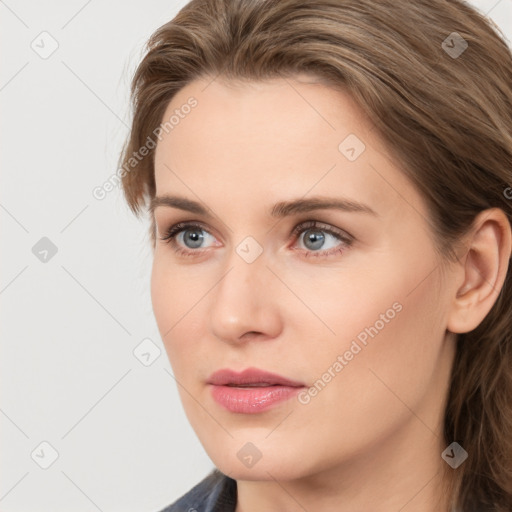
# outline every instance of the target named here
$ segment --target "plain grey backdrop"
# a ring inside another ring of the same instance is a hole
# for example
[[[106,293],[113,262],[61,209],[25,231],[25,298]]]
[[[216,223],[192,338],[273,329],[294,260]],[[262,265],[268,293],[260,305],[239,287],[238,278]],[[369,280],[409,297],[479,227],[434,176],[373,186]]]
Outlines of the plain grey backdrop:
[[[0,216],[2,239],[2,271],[0,279],[1,342],[1,451],[0,512],[88,512],[92,511],[157,512],[194,486],[214,467],[186,420],[152,311],[149,287],[151,255],[147,221],[135,219],[126,205],[118,187],[99,200],[92,193],[116,172],[118,155],[129,127],[129,85],[146,41],[155,29],[173,18],[186,1],[149,0],[136,2],[86,0],[29,2],[0,0],[0,26],[1,68],[0,72],[2,185],[0,191]],[[499,25],[508,41],[512,40],[512,0],[476,0],[471,2]]]

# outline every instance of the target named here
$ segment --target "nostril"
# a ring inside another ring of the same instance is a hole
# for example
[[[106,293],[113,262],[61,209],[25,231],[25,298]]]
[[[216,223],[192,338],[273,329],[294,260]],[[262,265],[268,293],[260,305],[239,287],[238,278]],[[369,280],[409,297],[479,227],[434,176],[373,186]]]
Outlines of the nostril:
[[[246,337],[253,338],[251,337],[257,336],[263,334],[260,332],[254,331],[250,331],[245,333],[244,334],[241,338],[242,339]]]

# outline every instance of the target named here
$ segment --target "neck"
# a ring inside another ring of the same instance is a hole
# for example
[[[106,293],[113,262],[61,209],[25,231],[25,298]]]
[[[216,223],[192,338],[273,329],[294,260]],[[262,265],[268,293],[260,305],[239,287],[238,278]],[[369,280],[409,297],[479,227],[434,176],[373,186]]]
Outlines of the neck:
[[[315,473],[295,480],[280,480],[269,471],[269,479],[265,481],[237,481],[238,502],[235,512],[254,512],[263,510],[270,512],[321,510],[325,512],[387,512],[391,511],[410,512],[449,512],[448,496],[444,491],[450,477],[450,469],[441,457],[446,444],[443,439],[428,428],[415,416],[411,416],[410,422],[401,430],[394,433],[393,437],[365,450],[365,455],[358,455],[338,466],[326,467]]]

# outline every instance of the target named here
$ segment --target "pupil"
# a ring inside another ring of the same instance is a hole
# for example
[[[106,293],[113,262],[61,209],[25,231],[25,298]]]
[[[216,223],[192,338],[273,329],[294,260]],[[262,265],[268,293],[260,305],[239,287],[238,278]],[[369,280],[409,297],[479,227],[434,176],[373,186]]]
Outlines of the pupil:
[[[191,248],[195,248],[200,247],[201,244],[204,237],[205,236],[199,233],[199,231],[201,231],[196,229],[195,231],[189,230],[187,230],[187,235],[185,238],[186,241],[188,241],[192,242]]]
[[[321,233],[321,231],[317,230],[307,230],[306,233],[306,238],[305,243],[306,247],[310,248],[311,249],[320,249],[323,244],[325,237]],[[308,246],[309,241],[310,242],[314,245],[312,246]]]

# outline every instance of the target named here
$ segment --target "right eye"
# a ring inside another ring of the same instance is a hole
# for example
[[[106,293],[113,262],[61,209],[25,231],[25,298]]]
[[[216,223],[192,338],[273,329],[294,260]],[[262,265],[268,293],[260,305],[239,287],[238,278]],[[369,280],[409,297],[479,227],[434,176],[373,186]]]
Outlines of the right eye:
[[[178,254],[186,256],[193,256],[204,253],[206,249],[201,247],[200,246],[208,236],[215,239],[204,227],[197,223],[181,222],[170,227],[166,232],[165,236],[159,238],[166,243],[170,244],[173,249]]]

